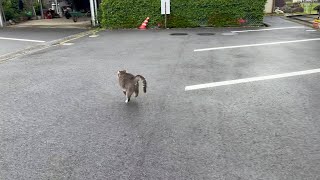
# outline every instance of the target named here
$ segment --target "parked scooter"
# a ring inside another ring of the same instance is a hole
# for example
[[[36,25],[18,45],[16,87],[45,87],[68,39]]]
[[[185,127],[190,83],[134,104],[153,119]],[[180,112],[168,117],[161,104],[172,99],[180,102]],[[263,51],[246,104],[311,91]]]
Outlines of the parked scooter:
[[[64,7],[63,8],[64,17],[65,15],[66,19],[68,19],[72,16],[71,15],[69,12],[73,11],[72,10],[70,7],[66,6]]]

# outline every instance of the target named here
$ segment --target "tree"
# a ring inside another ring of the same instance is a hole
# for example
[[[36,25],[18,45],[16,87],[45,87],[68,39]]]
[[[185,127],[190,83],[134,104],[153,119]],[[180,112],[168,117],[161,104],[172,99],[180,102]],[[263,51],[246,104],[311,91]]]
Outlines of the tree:
[[[7,20],[14,19],[18,17],[20,15],[21,11],[19,9],[19,0],[4,0],[2,4],[3,5],[3,9],[6,19]]]

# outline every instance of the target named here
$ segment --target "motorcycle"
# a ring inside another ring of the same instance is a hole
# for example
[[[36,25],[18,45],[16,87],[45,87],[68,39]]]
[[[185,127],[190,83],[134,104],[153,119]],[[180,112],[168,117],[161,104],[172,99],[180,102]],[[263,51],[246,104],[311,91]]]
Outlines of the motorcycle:
[[[71,17],[70,11],[71,13],[72,9],[69,7],[67,6],[63,8],[63,13],[67,20],[68,19]]]

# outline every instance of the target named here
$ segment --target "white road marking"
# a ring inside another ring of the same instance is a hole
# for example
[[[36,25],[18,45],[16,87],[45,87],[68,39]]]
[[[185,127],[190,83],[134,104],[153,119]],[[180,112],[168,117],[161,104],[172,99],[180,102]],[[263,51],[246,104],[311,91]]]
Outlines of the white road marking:
[[[239,33],[235,33],[231,32],[232,33],[222,33],[222,35],[227,36],[239,35],[237,34]]]
[[[294,29],[307,28],[303,26],[293,26],[295,27],[290,27],[274,28],[268,28],[262,29],[250,30],[234,31],[230,31],[234,33],[250,32],[266,31],[279,30],[290,29]]]
[[[88,37],[93,38],[100,36],[98,35],[92,35]]]
[[[255,77],[249,78],[241,79],[226,81],[217,82],[211,83],[203,84],[188,86],[185,87],[185,91],[195,90],[199,89],[210,88],[214,87],[230,85],[237,84],[253,82],[257,81],[261,81],[266,80],[283,78],[297,76],[305,75],[309,74],[320,73],[320,69],[310,69],[312,70],[300,71],[294,72],[281,74],[266,76]]]
[[[316,38],[312,39],[308,39],[298,40],[288,41],[284,41],[268,43],[252,44],[246,45],[230,46],[219,47],[209,48],[199,49],[195,49],[194,52],[209,51],[216,50],[229,49],[240,48],[249,47],[262,46],[273,45],[284,44],[295,43],[304,42],[315,41],[319,41],[320,39],[320,38]]]
[[[65,42],[67,43],[61,43],[61,45],[70,46],[74,44],[75,43],[69,43]]]
[[[36,42],[43,43],[46,41],[37,40],[23,39],[12,38],[0,37],[0,40],[6,40],[19,41],[32,42]]]

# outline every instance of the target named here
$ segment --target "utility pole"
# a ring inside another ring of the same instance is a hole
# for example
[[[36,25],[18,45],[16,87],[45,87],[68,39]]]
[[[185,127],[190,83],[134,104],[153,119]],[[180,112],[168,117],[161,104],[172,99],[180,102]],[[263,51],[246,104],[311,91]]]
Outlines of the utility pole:
[[[96,25],[98,25],[99,24],[98,19],[98,11],[97,0],[94,0],[95,4],[95,13]]]
[[[2,6],[2,0],[0,0],[0,27],[4,27],[5,25],[4,17],[5,19],[4,15],[4,12]]]
[[[96,7],[95,9],[96,0],[90,0],[90,6],[91,18],[92,26],[94,26],[95,28],[96,24]]]

